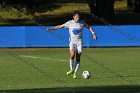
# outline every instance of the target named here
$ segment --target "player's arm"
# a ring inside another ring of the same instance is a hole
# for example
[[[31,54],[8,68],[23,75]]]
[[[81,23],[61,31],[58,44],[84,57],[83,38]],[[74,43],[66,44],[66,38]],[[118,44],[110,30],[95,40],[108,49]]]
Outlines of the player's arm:
[[[92,34],[94,39],[96,40],[97,38],[95,33],[93,29],[92,29],[87,23],[84,27],[88,29],[89,29],[89,30]]]
[[[62,25],[58,25],[50,28],[47,28],[47,31],[55,30],[65,27]]]

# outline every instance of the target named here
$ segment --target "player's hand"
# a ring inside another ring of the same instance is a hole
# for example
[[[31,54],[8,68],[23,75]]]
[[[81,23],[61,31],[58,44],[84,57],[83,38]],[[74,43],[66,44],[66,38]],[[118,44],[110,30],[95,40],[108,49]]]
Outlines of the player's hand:
[[[51,31],[51,28],[47,28],[46,31]]]
[[[97,38],[95,34],[93,36],[94,40],[97,40]]]

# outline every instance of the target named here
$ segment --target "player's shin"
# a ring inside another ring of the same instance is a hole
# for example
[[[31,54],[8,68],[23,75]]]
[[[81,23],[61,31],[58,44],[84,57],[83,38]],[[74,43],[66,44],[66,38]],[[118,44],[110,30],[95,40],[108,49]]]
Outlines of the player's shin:
[[[80,64],[80,62],[76,62],[75,65],[75,69],[74,73],[76,74],[79,68]]]
[[[70,69],[73,73],[74,69],[74,60],[71,60],[70,58]]]

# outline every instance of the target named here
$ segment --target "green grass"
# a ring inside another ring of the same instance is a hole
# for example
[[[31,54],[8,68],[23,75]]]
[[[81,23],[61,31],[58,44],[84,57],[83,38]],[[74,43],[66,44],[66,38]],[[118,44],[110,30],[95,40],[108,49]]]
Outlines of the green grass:
[[[43,49],[1,49],[0,52],[0,90],[11,90],[30,89],[34,89],[61,88],[65,88],[72,87],[76,88],[81,87],[85,88],[92,87],[102,87],[113,86],[111,87],[118,86],[139,86],[140,84],[140,71],[139,67],[140,67],[139,59],[140,53],[139,54],[140,48],[85,48],[81,59],[81,65],[78,74],[78,79],[73,79],[72,76],[67,76],[66,73],[69,69],[69,50],[66,48],[45,48]],[[92,76],[90,79],[86,80],[83,79],[81,75],[84,70],[88,70],[91,72]],[[41,58],[45,58],[58,59],[67,60],[66,62],[58,61],[54,60],[46,59],[33,58],[19,57],[20,55],[31,56],[39,57]],[[6,51],[11,51],[12,55],[11,55]],[[18,57],[13,56],[13,53],[14,54],[18,55]],[[130,84],[133,83],[134,85]]]
[[[62,7],[55,9],[52,11],[48,11],[47,10],[46,15],[60,15],[64,13],[71,13],[75,10],[82,10],[84,12],[89,12],[90,11],[89,7],[87,3],[58,3],[58,5]]]
[[[115,11],[118,12],[127,11],[127,0],[121,0],[119,1],[115,1],[114,6]]]

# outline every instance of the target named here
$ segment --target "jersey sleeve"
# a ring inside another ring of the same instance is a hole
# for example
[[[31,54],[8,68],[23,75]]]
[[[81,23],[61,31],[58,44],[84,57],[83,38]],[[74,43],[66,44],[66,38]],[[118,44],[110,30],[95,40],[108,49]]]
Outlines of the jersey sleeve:
[[[65,23],[60,26],[64,26],[65,28],[69,28],[70,22],[71,21],[69,21]]]

